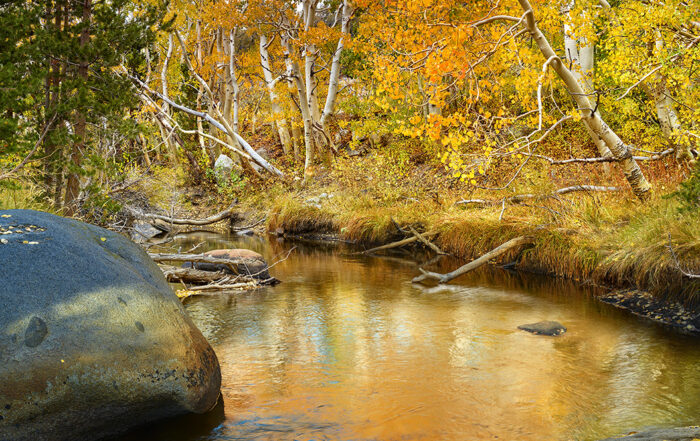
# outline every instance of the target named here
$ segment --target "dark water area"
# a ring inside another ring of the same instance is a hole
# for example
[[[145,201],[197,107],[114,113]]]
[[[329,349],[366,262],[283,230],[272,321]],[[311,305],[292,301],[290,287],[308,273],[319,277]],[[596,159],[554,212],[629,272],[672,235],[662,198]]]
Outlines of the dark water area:
[[[384,258],[353,255],[349,247],[269,241],[259,238],[196,233],[181,238],[168,249],[184,251],[204,241],[197,251],[242,247],[261,252],[270,263],[283,258],[291,247],[296,246],[287,259],[276,264],[270,272],[284,283],[247,293],[193,297],[185,301],[187,311],[215,349],[222,369],[222,403],[208,415],[179,418],[140,429],[120,439],[128,441],[322,440],[594,440],[641,428],[698,424],[700,420],[700,346],[697,339],[680,335],[594,300],[592,290],[566,281],[485,268],[440,287],[423,287],[409,283],[418,272],[415,256],[399,254]],[[569,332],[559,337],[537,336],[518,330],[517,325],[552,319],[564,324]],[[447,259],[432,268],[445,272],[461,263]]]

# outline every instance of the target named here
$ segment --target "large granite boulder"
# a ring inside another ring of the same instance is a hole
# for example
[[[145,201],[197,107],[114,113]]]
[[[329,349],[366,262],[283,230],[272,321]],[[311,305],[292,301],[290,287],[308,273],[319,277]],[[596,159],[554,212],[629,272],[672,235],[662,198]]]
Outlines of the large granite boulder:
[[[118,234],[77,221],[29,210],[0,211],[0,303],[0,441],[30,441],[95,440],[159,418],[194,412],[202,413],[214,406],[219,395],[221,376],[216,354],[187,315],[158,268],[140,247]]]
[[[235,273],[229,265],[198,262],[194,263],[190,262],[185,263],[183,267],[200,269],[206,271],[221,271],[228,274],[236,274],[249,275],[261,280],[267,280],[271,279],[268,269],[268,265],[263,256],[256,252],[246,249],[219,249],[210,251],[204,253],[204,255],[220,259],[228,259],[232,261],[232,265],[235,269]]]

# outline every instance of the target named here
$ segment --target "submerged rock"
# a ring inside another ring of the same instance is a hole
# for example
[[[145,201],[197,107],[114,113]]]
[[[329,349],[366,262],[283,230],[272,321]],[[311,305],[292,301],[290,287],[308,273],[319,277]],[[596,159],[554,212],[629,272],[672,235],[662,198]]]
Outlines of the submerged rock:
[[[2,236],[9,241],[0,248],[1,273],[0,298],[0,440],[33,441],[95,440],[153,420],[192,412],[199,413],[209,410],[218,400],[221,378],[218,361],[212,348],[189,318],[160,271],[142,249],[120,235],[85,223],[31,210],[0,211],[0,226],[15,233]],[[32,225],[40,228],[20,229],[19,225]]]
[[[193,268],[208,271],[222,271],[228,274],[236,274],[249,275],[261,280],[267,280],[272,278],[269,273],[268,269],[268,265],[262,255],[253,251],[246,249],[220,249],[203,253],[205,255],[221,259],[230,259],[236,261],[233,265],[236,269],[235,273],[228,265],[197,262],[187,262],[182,267]]]
[[[609,438],[600,441],[626,440],[643,441],[692,441],[700,438],[700,426],[690,426],[692,427],[654,429],[638,432],[634,432],[629,435]]]
[[[518,326],[518,329],[526,331],[538,335],[555,336],[560,335],[566,332],[568,330],[563,325],[555,321],[544,321],[535,323]]]

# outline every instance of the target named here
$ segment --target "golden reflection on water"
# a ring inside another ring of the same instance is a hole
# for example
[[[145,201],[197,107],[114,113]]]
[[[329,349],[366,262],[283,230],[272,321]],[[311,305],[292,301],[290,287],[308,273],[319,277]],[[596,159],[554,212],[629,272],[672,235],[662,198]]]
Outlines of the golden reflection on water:
[[[700,420],[700,349],[695,341],[664,331],[596,302],[571,284],[486,270],[460,280],[459,285],[431,288],[416,287],[408,282],[417,269],[408,261],[358,257],[301,247],[271,270],[283,283],[275,287],[237,296],[194,298],[186,308],[215,348],[222,368],[225,421],[205,437],[188,439],[227,440],[235,439],[454,440],[594,440],[640,427],[693,424]],[[517,330],[518,325],[543,320],[558,320],[569,330],[561,337],[539,337]],[[258,249],[270,260],[284,252],[285,246],[251,241],[246,246]],[[208,248],[222,248],[221,240]]]

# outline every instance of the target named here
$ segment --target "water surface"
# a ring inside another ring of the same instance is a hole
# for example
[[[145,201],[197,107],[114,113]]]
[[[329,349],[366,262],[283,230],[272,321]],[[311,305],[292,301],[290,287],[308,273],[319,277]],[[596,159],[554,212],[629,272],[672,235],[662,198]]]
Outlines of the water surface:
[[[487,268],[442,287],[420,287],[409,282],[417,274],[416,263],[409,254],[385,258],[351,255],[351,250],[340,247],[300,246],[270,270],[283,284],[244,294],[189,298],[185,308],[216,350],[221,365],[223,405],[205,417],[189,417],[139,430],[123,439],[130,441],[315,440],[593,440],[648,426],[674,426],[696,424],[700,421],[700,346],[695,339],[681,336],[595,301],[591,291],[567,282]],[[185,249],[204,240],[199,250],[240,247],[255,249],[272,262],[284,257],[293,244],[199,233],[180,240],[172,249]],[[518,324],[557,319],[569,329],[560,337],[535,336],[517,329]],[[453,269],[458,262],[443,261],[441,271]]]

